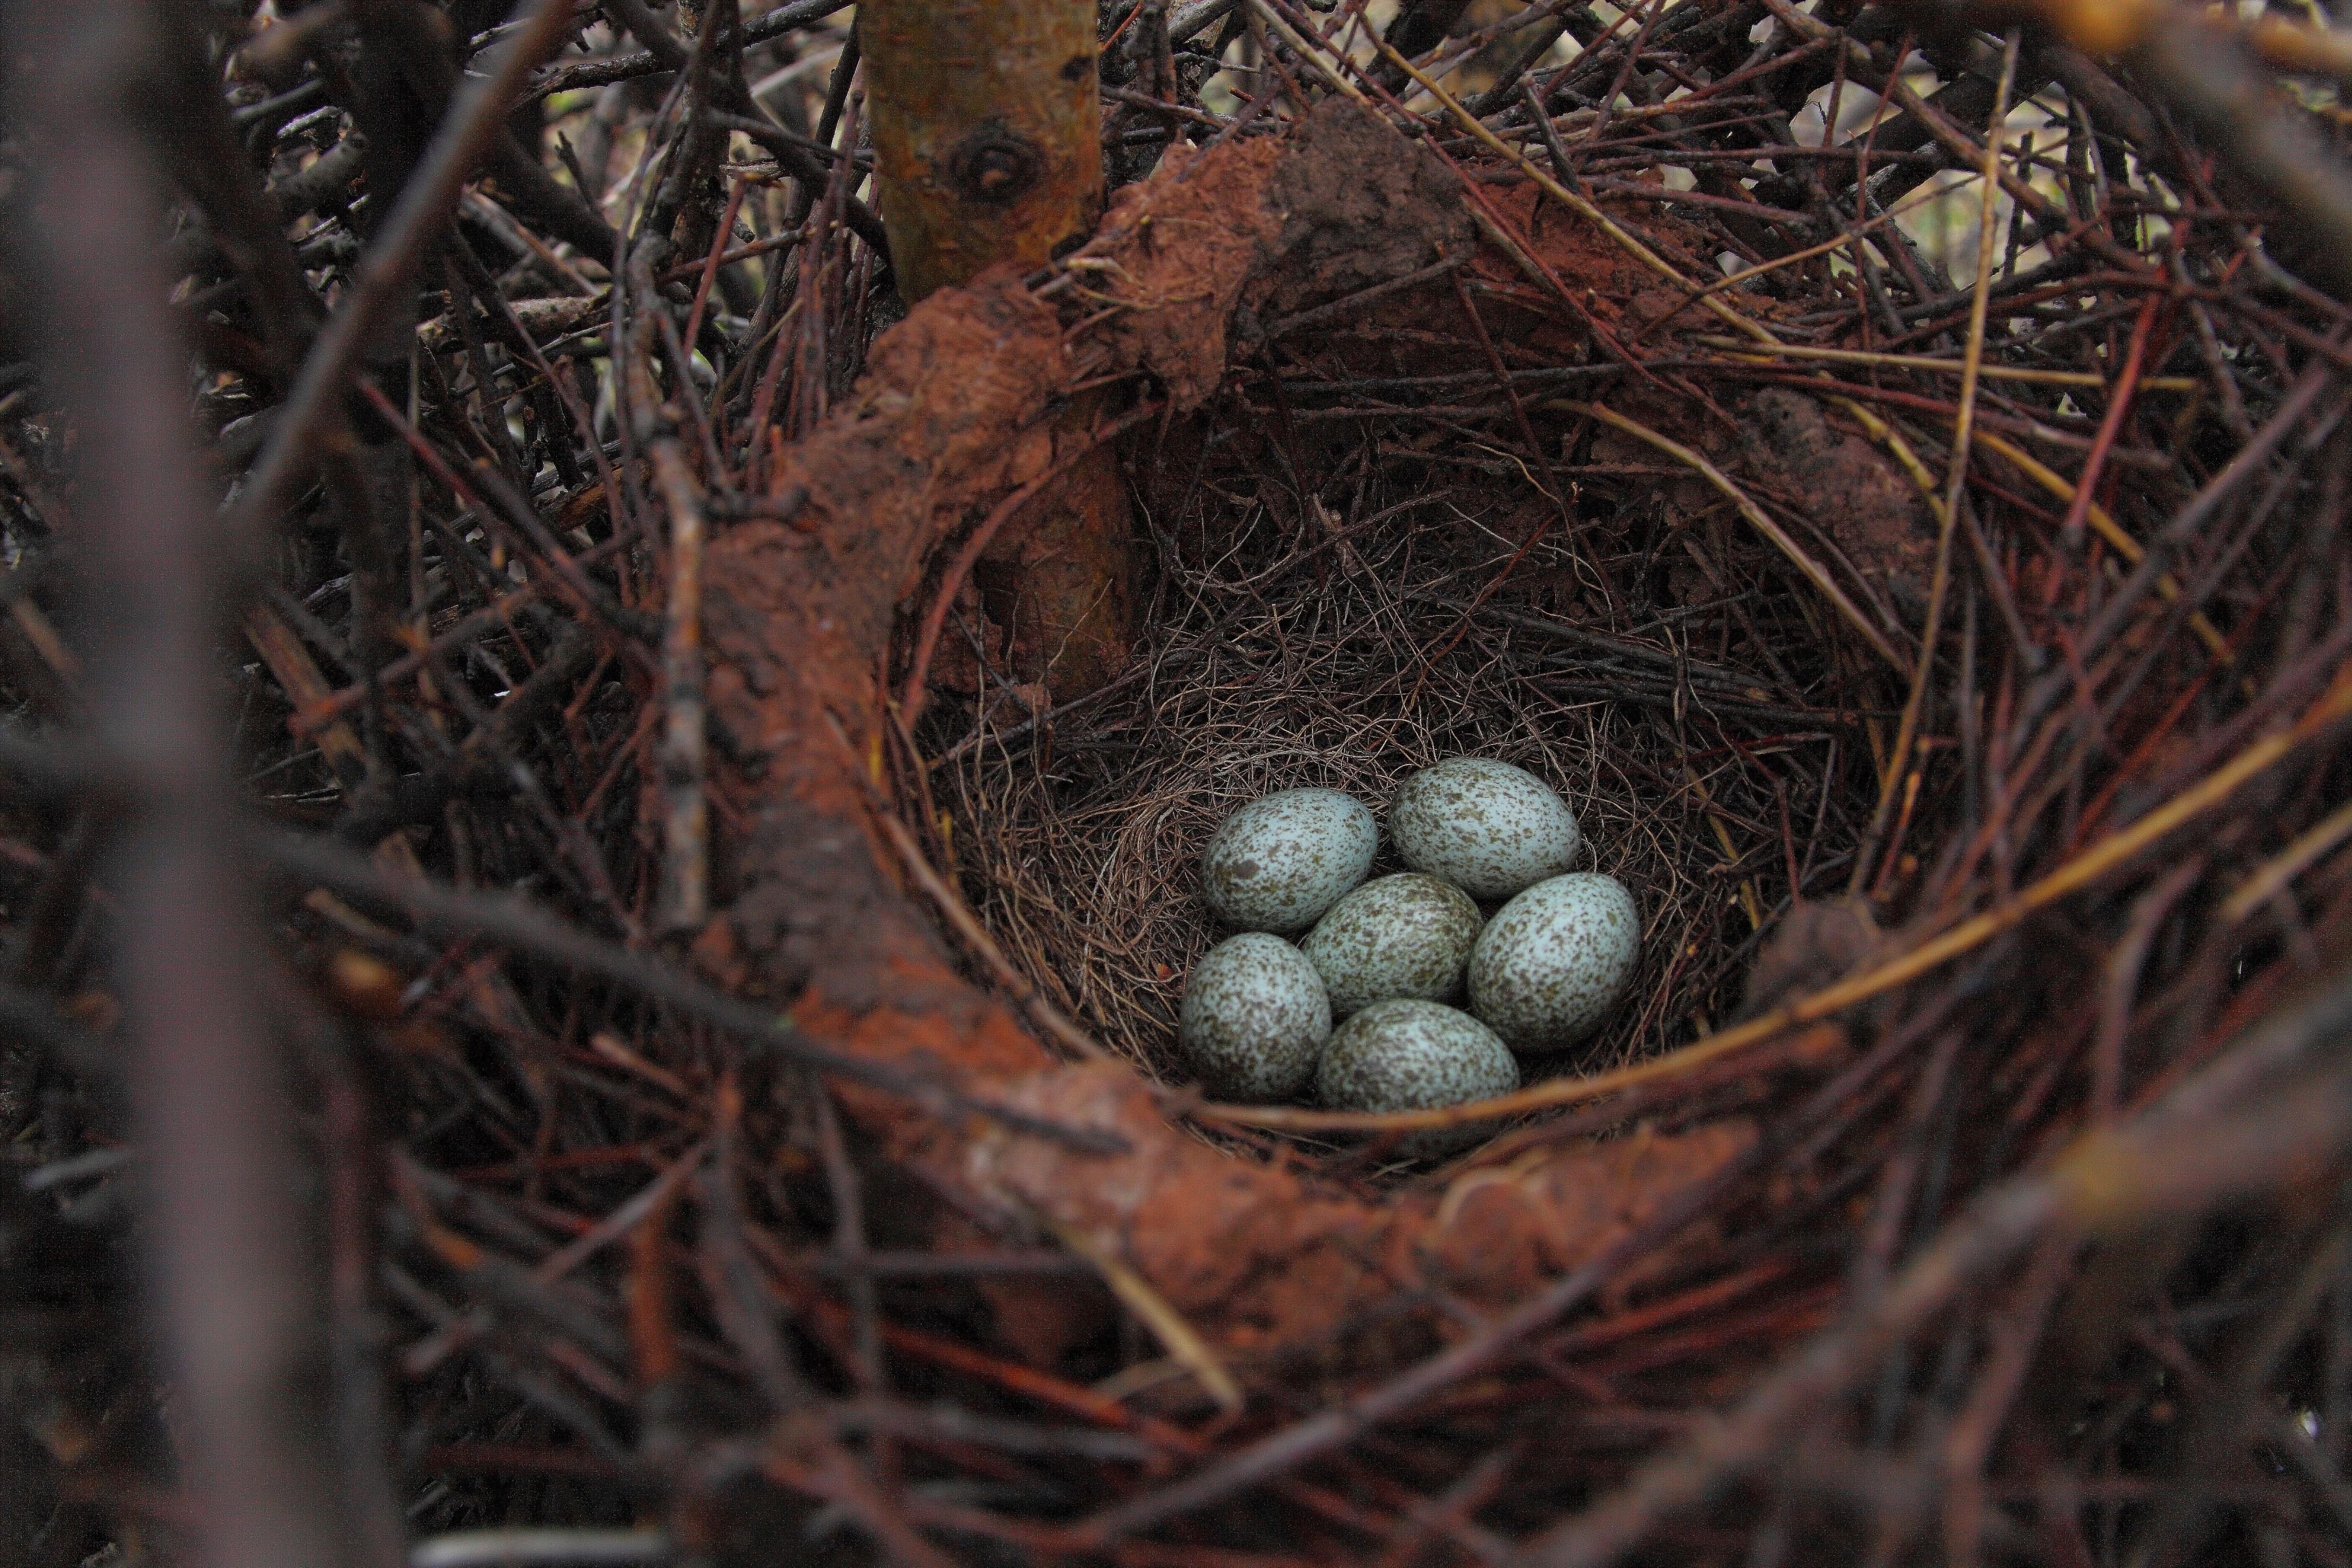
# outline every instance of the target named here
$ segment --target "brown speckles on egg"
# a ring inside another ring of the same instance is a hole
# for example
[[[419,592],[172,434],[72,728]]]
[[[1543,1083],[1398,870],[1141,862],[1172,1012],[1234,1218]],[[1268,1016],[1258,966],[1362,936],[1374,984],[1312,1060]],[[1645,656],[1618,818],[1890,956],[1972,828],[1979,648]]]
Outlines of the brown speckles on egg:
[[[1632,894],[1612,877],[1588,873],[1554,877],[1526,889],[1508,903],[1489,921],[1472,953],[1467,976],[1471,1009],[1522,1055],[1560,1051],[1590,1035],[1620,997],[1638,958],[1642,922]]]
[[[1203,894],[1212,911],[1227,925],[1245,930],[1286,933],[1307,927],[1367,875],[1378,843],[1378,828],[1368,807],[1339,790],[1303,788],[1268,795],[1236,810],[1212,839],[1202,859]]]
[[[1543,879],[1564,873],[1574,861],[1581,838],[1573,814],[1556,791],[1528,771],[1492,758],[1456,758],[1415,773],[1400,787],[1390,805],[1389,831],[1401,858],[1412,868],[1452,882],[1480,900],[1507,898]]]
[[[1332,1032],[1316,1072],[1317,1098],[1333,1109],[1387,1112],[1440,1108],[1511,1092],[1520,1082],[1517,1062],[1503,1042],[1480,1021],[1456,1009],[1426,1000],[1391,999],[1369,1004]],[[1403,1141],[1403,1152],[1413,1155],[1436,1153],[1483,1134],[1476,1128],[1415,1134]]]
[[[1292,946],[1266,933],[1244,933],[1222,942],[1202,957],[1187,984],[1180,1010],[1179,1044],[1190,1070],[1214,1094],[1233,1101],[1259,1102],[1286,1098],[1306,1085],[1331,1029],[1331,1017],[1323,985],[1313,966]]]
[[[1459,991],[1467,958],[1483,923],[1475,904],[1461,890],[1439,879],[1416,872],[1377,878],[1340,898],[1303,941],[1300,947],[1323,977],[1335,1016],[1344,1018],[1370,1003],[1390,998],[1447,999]]]

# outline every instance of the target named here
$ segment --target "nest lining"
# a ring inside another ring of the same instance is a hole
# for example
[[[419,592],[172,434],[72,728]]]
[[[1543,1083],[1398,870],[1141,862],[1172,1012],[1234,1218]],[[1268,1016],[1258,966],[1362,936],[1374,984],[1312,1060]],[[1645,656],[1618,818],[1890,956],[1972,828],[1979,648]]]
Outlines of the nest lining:
[[[1591,1041],[1538,1064],[1538,1073],[1603,1069],[1690,1040],[1738,1009],[1746,960],[1795,892],[1840,892],[1874,797],[1857,711],[1885,698],[1824,636],[1820,612],[1766,546],[1716,518],[1662,507],[1652,477],[1586,454],[1572,525],[1516,465],[1501,465],[1458,420],[1384,419],[1323,424],[1303,471],[1254,434],[1245,401],[1212,421],[1192,480],[1161,451],[1131,450],[1140,507],[1160,547],[1142,669],[1068,715],[1038,723],[1015,704],[980,699],[986,719],[961,741],[948,769],[964,892],[992,933],[1043,990],[1099,1039],[1163,1082],[1184,1082],[1173,1039],[1185,977],[1223,932],[1201,901],[1197,864],[1208,837],[1235,808],[1273,789],[1318,785],[1349,791],[1379,810],[1405,775],[1452,755],[1492,756],[1524,766],[1562,789],[1586,835],[1578,867],[1616,875],[1643,910],[1643,958],[1624,1000]],[[1295,470],[1336,476],[1302,507],[1285,475]],[[1402,869],[1385,841],[1373,874]]]

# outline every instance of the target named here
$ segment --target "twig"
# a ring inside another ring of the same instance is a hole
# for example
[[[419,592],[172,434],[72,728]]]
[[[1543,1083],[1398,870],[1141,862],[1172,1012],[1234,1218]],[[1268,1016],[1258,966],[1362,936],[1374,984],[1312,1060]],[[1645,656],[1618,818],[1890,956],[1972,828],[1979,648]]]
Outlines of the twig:
[[[1828,573],[1780,526],[1706,456],[1615,411],[1598,404],[1556,399],[1545,406],[1588,415],[1636,438],[1696,471],[1735,505],[1742,517],[1781,552],[1880,656],[1899,671],[1907,671],[1909,664]]]
[[[469,78],[452,99],[449,113],[383,225],[338,308],[316,339],[282,406],[268,443],[232,504],[227,533],[243,549],[261,537],[264,524],[285,501],[317,444],[342,418],[338,400],[377,326],[412,284],[427,249],[450,223],[461,190],[494,141],[505,133],[505,116],[531,68],[556,50],[577,24],[572,0],[539,0],[525,26],[500,44],[483,76]]]
[[[525,100],[541,100],[556,93],[624,81],[677,69],[677,61],[652,48],[551,68],[533,78],[522,96]],[[789,0],[764,14],[742,22],[741,32],[745,48],[797,31],[848,8],[856,0]]]
[[[1518,151],[1496,136],[1439,85],[1426,77],[1383,42],[1380,47],[1383,55],[1434,97],[1470,134],[1518,168],[1550,197],[1595,225],[1644,267],[1684,290],[1709,312],[1747,337],[1769,343],[1776,336],[1705,289],[1692,287],[1672,265],[1592,203],[1569,190]]]
[[[2336,1154],[2352,1133],[2352,1078],[2340,1063],[2319,1081],[2262,1096],[2250,1080],[2255,1071],[2273,1074],[2352,1025],[2352,986],[2340,975],[2322,996],[2259,1027],[2216,1068],[2183,1085],[2122,1130],[2081,1137],[2050,1166],[1984,1192],[1857,1320],[1823,1334],[1748,1396],[1734,1413],[1674,1450],[1645,1464],[1626,1485],[1576,1518],[1536,1539],[1515,1561],[1534,1568],[1601,1568],[1619,1561],[1671,1514],[1703,1500],[1727,1481],[1760,1462],[1792,1425],[1824,1408],[1869,1366],[1970,1281],[1991,1271],[2053,1227],[2078,1231],[2122,1229],[2158,1216],[2195,1215],[2241,1194],[2259,1191]]]
[[[633,1568],[672,1562],[677,1551],[667,1531],[656,1529],[541,1528],[513,1527],[449,1532],[419,1542],[409,1552],[407,1568]]]
[[[1095,450],[1164,411],[1165,400],[1150,400],[1084,434],[1045,471],[1007,495],[969,534],[942,577],[918,634],[900,695],[900,711],[910,728],[926,706],[929,666],[947,618],[966,579],[992,539],[1033,497],[1089,457]]]
[[[131,119],[153,17],[134,0],[96,0],[82,6],[13,5],[0,15],[23,97],[24,128],[38,139],[39,223],[31,249],[46,317],[79,330],[47,338],[46,376],[70,413],[79,441],[76,546],[108,612],[91,624],[90,713],[136,794],[129,824],[112,848],[115,972],[127,1018],[126,1074],[148,1176],[139,1239],[156,1289],[162,1349],[184,1441],[187,1483],[200,1500],[202,1553],[215,1565],[356,1561],[330,1504],[331,1471],[309,1437],[326,1419],[307,1389],[309,1290],[303,1217],[296,1197],[283,1062],[255,991],[259,943],[227,825],[233,792],[214,674],[214,591],[225,576],[218,536],[189,444],[184,368],[155,238],[165,231],[160,171]]]
[[[1958,405],[1943,494],[1937,508],[1937,542],[1917,661],[1869,827],[1865,830],[1848,886],[1849,896],[1860,895],[1870,884],[1880,841],[1898,789],[1903,788],[1933,674],[1949,578],[1953,536],[1964,507],[1978,388],[1985,345],[1994,247],[1992,242],[2005,121],[2015,75],[2019,38],[2012,29],[2004,47],[2002,70],[1987,133],[1985,157],[1980,176],[1976,276],[1962,364]],[[1900,826],[1887,851],[1890,860],[1903,840]],[[2137,360],[2126,373],[2137,374]]]
[[[777,1013],[725,995],[653,955],[630,952],[573,929],[512,895],[467,893],[383,871],[364,858],[310,837],[264,831],[247,835],[247,847],[284,870],[349,894],[398,908],[423,924],[508,945],[585,973],[598,975],[801,1064],[908,1098],[940,1114],[978,1113],[1013,1128],[1090,1152],[1117,1153],[1125,1145],[1112,1134],[1067,1127],[980,1101],[944,1082],[821,1046],[793,1030],[788,1013]]]
[[[1106,1544],[1216,1504],[1334,1451],[1376,1426],[1409,1411],[1440,1391],[1478,1372],[1590,1297],[1620,1268],[1667,1239],[1698,1216],[1726,1185],[1751,1168],[1748,1161],[1735,1160],[1711,1179],[1693,1184],[1664,1201],[1655,1218],[1506,1313],[1490,1320],[1458,1343],[1375,1388],[1235,1451],[1173,1486],[1104,1511],[1078,1527],[1084,1539]]]
[[[663,664],[665,697],[664,734],[659,752],[660,777],[666,801],[660,891],[656,919],[657,929],[674,934],[699,929],[708,918],[708,807],[705,793],[707,732],[700,607],[704,520],[699,489],[675,439],[649,443],[647,459],[670,522],[670,569],[667,575]]]
[[[2108,392],[2107,407],[2082,471],[2074,482],[2075,494],[2061,526],[2061,540],[2068,550],[2080,550],[2088,510],[2099,484],[2102,467],[2119,432],[2125,413],[2131,407],[2160,300],[2153,293],[2144,301],[2130,339],[2124,366]]]
[[[898,815],[877,807],[874,817],[891,841],[907,873],[966,945],[979,956],[998,987],[1013,998],[1037,1026],[1080,1060],[1112,1061],[1115,1057],[1059,1009],[1018,969],[954,889],[934,870],[909,830]]]
[[[1957,375],[1965,371],[1964,361],[1923,355],[1872,352],[1790,344],[1746,343],[1722,338],[1699,337],[1692,340],[1705,345],[1736,351],[1739,355],[1808,360],[1892,369],[1921,370]],[[2111,390],[2126,384],[2140,391],[2193,392],[2200,385],[2194,378],[2180,376],[2139,376],[2126,382],[2088,371],[2072,371],[1979,363],[1977,373],[1980,381],[2005,381],[2018,383]],[[1736,282],[1753,274],[1742,273],[1727,281]]]
[[[1189,1372],[1223,1411],[1234,1416],[1244,1407],[1241,1389],[1213,1348],[1157,1290],[1105,1246],[1080,1230],[1047,1215],[1040,1217],[1064,1245],[1093,1265],[1120,1301],[1129,1308],[1168,1351],[1171,1358]]]

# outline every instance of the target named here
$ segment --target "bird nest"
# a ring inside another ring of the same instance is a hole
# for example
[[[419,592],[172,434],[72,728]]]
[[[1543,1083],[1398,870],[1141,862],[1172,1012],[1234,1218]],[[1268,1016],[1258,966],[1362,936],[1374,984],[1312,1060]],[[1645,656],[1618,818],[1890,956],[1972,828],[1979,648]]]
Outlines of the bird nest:
[[[1601,1034],[1558,1065],[1580,1070],[1620,1063],[1701,1036],[1739,1009],[1744,966],[1794,897],[1844,890],[1875,798],[1865,722],[1895,723],[1886,685],[1864,663],[1826,655],[1803,580],[1737,519],[1688,517],[1659,503],[1673,470],[1552,451],[1554,492],[1496,451],[1483,428],[1509,409],[1496,384],[1462,389],[1492,405],[1434,422],[1406,411],[1354,412],[1347,376],[1301,392],[1321,353],[1304,344],[1283,355],[1286,387],[1239,384],[1192,429],[1129,450],[1139,510],[1158,550],[1137,664],[1108,691],[1038,716],[983,672],[976,699],[989,720],[948,748],[933,787],[951,808],[965,896],[1030,979],[1079,1023],[1155,1075],[1181,1082],[1171,1049],[1185,976],[1219,934],[1199,894],[1197,864],[1209,834],[1238,806],[1273,789],[1325,785],[1379,804],[1405,775],[1451,755],[1495,756],[1524,766],[1563,790],[1586,834],[1581,867],[1609,872],[1637,892],[1644,917],[1643,959],[1624,1002]],[[1267,435],[1276,395],[1302,401],[1286,437]],[[1468,330],[1442,358],[1478,355]]]

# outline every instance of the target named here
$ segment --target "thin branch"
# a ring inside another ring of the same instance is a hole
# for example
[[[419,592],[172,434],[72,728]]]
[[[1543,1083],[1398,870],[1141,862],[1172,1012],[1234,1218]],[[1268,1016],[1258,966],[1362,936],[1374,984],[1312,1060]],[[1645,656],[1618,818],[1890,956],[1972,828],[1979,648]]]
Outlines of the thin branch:
[[[530,69],[555,51],[579,24],[571,0],[539,0],[525,26],[499,45],[484,76],[470,78],[452,100],[449,112],[361,265],[347,295],[317,339],[277,417],[270,438],[233,502],[227,533],[239,548],[249,549],[289,494],[320,442],[343,418],[340,397],[383,317],[412,285],[426,251],[452,221],[460,191],[505,128],[505,119]]]

